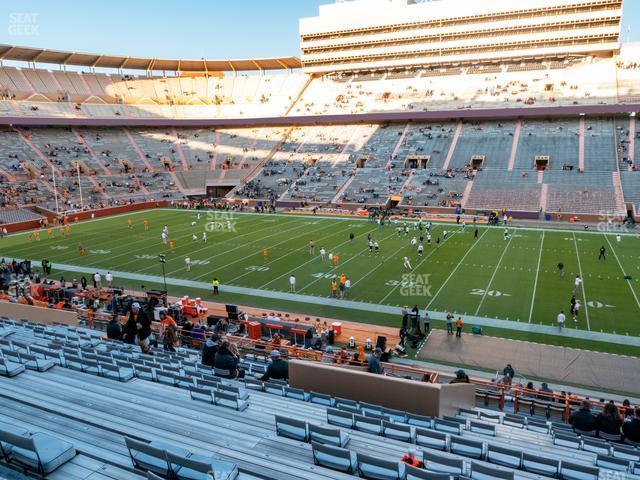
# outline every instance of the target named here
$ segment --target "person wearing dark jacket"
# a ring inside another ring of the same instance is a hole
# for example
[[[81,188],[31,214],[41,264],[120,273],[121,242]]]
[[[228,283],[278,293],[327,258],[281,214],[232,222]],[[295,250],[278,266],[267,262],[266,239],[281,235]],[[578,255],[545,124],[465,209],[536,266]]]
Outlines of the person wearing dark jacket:
[[[263,381],[267,381],[271,379],[284,380],[288,380],[288,366],[287,362],[282,359],[278,350],[271,350],[271,363],[267,366],[266,373],[259,379]]]
[[[125,327],[126,341],[131,344],[135,343],[136,339],[144,354],[149,350],[149,338],[151,334],[151,320],[145,311],[141,310],[139,302],[133,302],[128,321]]]
[[[616,406],[612,403],[607,403],[604,407],[602,412],[596,417],[596,423],[598,432],[613,436],[617,436],[621,435],[622,420]]]
[[[628,441],[636,443],[640,443],[640,407],[636,407],[634,411],[634,415],[632,419],[628,420],[623,424],[622,429],[626,441]]]
[[[215,360],[215,356],[219,348],[218,341],[219,343],[219,337],[216,335],[211,335],[206,341],[203,346],[202,353],[201,364],[213,367]]]
[[[112,318],[109,322],[106,330],[107,334],[107,338],[113,340],[121,340],[123,332],[122,330],[122,326],[116,318]]]
[[[590,412],[590,402],[587,400],[583,400],[579,409],[579,410],[573,412],[569,418],[569,422],[573,427],[574,431],[578,430],[582,432],[593,432],[597,428],[595,416]]]
[[[214,368],[229,371],[229,375],[220,375],[224,378],[236,378],[238,375],[238,359],[234,356],[230,350],[230,343],[228,340],[224,339],[220,344],[219,348],[214,357]]]

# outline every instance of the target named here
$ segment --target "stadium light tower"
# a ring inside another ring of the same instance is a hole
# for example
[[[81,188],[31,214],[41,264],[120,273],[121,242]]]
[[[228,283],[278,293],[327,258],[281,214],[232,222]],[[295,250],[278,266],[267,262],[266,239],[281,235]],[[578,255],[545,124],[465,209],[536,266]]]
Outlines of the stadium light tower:
[[[159,257],[159,261],[162,267],[162,271],[163,277],[164,286],[165,294],[168,294],[167,287],[165,269],[166,258],[165,254],[160,254]]]

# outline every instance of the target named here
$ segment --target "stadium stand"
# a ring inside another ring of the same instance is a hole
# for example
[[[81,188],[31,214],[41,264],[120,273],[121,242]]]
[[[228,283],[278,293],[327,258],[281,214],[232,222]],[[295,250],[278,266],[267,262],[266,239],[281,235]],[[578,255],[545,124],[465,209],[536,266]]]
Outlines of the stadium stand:
[[[148,356],[125,344],[103,341],[97,331],[3,319],[2,365],[9,364],[14,377],[0,377],[2,385],[0,427],[4,455],[12,467],[23,461],[17,450],[26,449],[16,436],[34,439],[36,450],[44,440],[60,447],[60,453],[51,464],[43,457],[28,467],[45,471],[56,469],[60,478],[82,465],[87,469],[107,465],[114,472],[126,472],[130,479],[149,471],[164,477],[172,468],[179,478],[188,478],[187,469],[202,471],[205,464],[213,467],[217,478],[312,478],[346,478],[356,474],[365,478],[432,478],[430,474],[463,475],[478,479],[543,478],[558,476],[586,480],[621,471],[633,479],[639,474],[640,451],[630,446],[577,434],[565,425],[533,412],[533,403],[541,405],[541,413],[551,405],[543,400],[530,402],[530,412],[516,415],[493,411],[485,406],[461,409],[443,418],[424,417],[367,403],[301,391],[275,381],[231,380],[217,377],[214,369],[198,364],[199,352],[188,349],[174,354],[158,350]],[[264,373],[265,362],[249,354],[242,359],[248,375]],[[411,449],[426,469],[410,468],[399,460]],[[527,407],[526,396],[520,396],[519,405],[524,411]],[[6,454],[12,444],[15,453]],[[181,405],[178,413],[173,405]]]

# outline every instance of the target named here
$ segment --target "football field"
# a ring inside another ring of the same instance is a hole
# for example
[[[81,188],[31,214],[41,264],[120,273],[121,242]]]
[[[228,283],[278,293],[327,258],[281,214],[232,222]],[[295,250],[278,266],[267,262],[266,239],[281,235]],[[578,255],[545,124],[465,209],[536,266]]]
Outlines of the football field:
[[[162,270],[157,256],[166,254],[165,272],[172,285],[182,280],[192,281],[183,288],[171,287],[171,294],[189,293],[189,286],[201,281],[204,289],[216,276],[220,281],[222,291],[229,286],[257,289],[275,299],[289,290],[289,276],[296,276],[296,295],[310,306],[306,310],[314,314],[314,299],[331,298],[331,279],[344,273],[352,281],[346,300],[361,302],[374,313],[379,306],[418,305],[420,309],[525,323],[553,325],[560,310],[565,310],[568,328],[635,336],[640,335],[640,237],[624,233],[618,243],[614,233],[512,227],[506,239],[503,227],[479,227],[476,240],[473,226],[462,227],[454,224],[434,224],[431,229],[432,241],[429,246],[425,240],[422,257],[411,243],[412,236],[419,238],[421,232],[411,224],[407,235],[397,233],[397,223],[381,227],[365,219],[298,215],[278,215],[243,213],[201,212],[199,220],[196,211],[166,209],[142,212],[72,225],[70,234],[63,237],[56,228],[55,238],[47,238],[47,231],[41,231],[39,241],[30,238],[28,233],[15,234],[1,241],[0,254],[6,258],[30,258],[37,267],[42,258],[49,258],[57,271],[69,272],[66,266],[80,267],[73,273],[65,273],[66,279],[79,278],[84,273],[88,279],[94,269],[116,271],[116,284],[128,273],[156,276],[158,284],[162,282]],[[575,293],[581,306],[576,323],[568,314],[576,274],[585,280]],[[173,252],[160,240],[163,225],[168,225],[170,239],[175,243]],[[321,248],[340,257],[338,265],[323,261],[319,253]],[[369,252],[367,236],[381,245],[379,254]],[[565,265],[562,277],[555,270],[559,261]],[[606,260],[597,259],[602,246],[606,247]],[[185,269],[185,256],[191,257],[191,271]],[[403,266],[403,257],[410,259],[411,270]],[[79,255],[79,244],[87,249],[86,255]],[[315,241],[315,253],[310,252],[309,243]],[[361,310],[358,321],[367,321]],[[208,237],[206,243],[201,239],[204,231]],[[142,222],[150,222],[146,232]]]

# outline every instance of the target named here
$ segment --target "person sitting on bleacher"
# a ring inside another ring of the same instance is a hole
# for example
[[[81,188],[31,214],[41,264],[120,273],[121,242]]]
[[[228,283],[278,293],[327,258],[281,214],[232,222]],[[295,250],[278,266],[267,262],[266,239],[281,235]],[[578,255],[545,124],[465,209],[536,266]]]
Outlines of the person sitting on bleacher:
[[[603,411],[596,416],[596,423],[598,431],[613,436],[620,435],[621,431],[622,421],[618,409],[614,403],[610,402],[604,405]]]
[[[376,374],[382,374],[383,370],[380,362],[380,358],[382,354],[382,350],[377,346],[374,351],[368,358],[368,372]]]
[[[634,411],[634,415],[631,419],[624,422],[622,429],[626,441],[640,444],[640,407],[636,407]]]
[[[214,365],[215,369],[226,370],[230,373],[227,375],[220,375],[224,378],[232,378],[242,377],[243,375],[238,367],[239,359],[237,356],[232,353],[230,343],[227,339],[223,339],[215,356]]]
[[[106,329],[107,338],[111,340],[122,340],[122,326],[117,318],[112,318],[109,322]]]
[[[259,379],[263,381],[267,381],[271,379],[284,380],[288,380],[288,366],[287,362],[282,359],[279,351],[275,349],[271,351],[271,363],[267,367],[265,374]]]
[[[215,360],[215,356],[219,348],[219,338],[217,334],[212,334],[206,341],[203,346],[202,353],[201,364],[213,367]]]
[[[573,427],[574,431],[587,432],[595,432],[596,428],[596,417],[591,413],[590,406],[590,402],[587,400],[583,400],[579,409],[570,415],[569,422]]]

